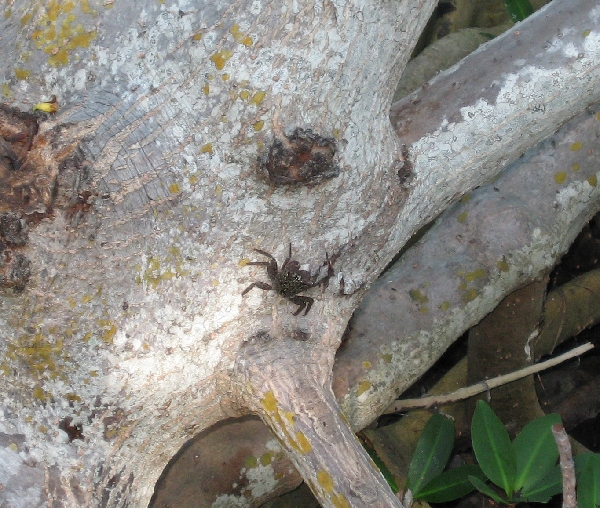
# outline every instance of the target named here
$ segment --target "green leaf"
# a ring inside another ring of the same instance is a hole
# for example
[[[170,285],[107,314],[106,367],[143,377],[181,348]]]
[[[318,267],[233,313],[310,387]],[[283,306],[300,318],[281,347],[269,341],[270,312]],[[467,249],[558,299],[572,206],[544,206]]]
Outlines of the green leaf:
[[[593,454],[587,454],[576,457],[577,485],[577,500],[579,508],[595,508],[600,502],[600,454],[595,453]]]
[[[379,456],[374,448],[368,443],[364,440],[359,438],[359,439],[364,448],[375,464],[384,477],[393,492],[395,493],[399,492],[399,488],[397,484],[393,475],[382,459]]]
[[[473,476],[482,480],[487,479],[478,465],[465,465],[445,472],[434,478],[419,492],[413,493],[414,499],[421,499],[430,503],[442,503],[455,500],[471,492],[474,488],[473,484],[469,481],[469,476]]]
[[[454,439],[454,425],[452,421],[439,414],[434,414],[430,419],[423,430],[410,464],[408,475],[407,485],[413,492],[417,492],[433,478],[442,472],[450,456],[453,447]]]
[[[498,503],[509,504],[509,502],[501,497],[484,482],[478,478],[474,476],[469,476],[469,479],[473,486],[483,494],[491,498]]]
[[[562,422],[559,414],[551,414],[536,419],[528,423],[516,437],[512,444],[516,457],[516,474],[514,486],[514,491],[526,492],[552,471],[558,461],[559,453],[552,431],[552,425]]]
[[[522,491],[519,497],[519,502],[531,502],[546,503],[554,496],[561,493],[563,489],[562,474],[559,464],[557,465],[543,478],[536,484],[532,486],[526,491]]]
[[[515,23],[521,21],[522,21],[534,12],[534,10],[529,0],[505,0],[505,5],[510,16],[512,21]]]
[[[594,460],[594,456],[599,454],[589,452],[588,453],[584,453],[577,455],[574,459],[576,471],[576,474],[579,474],[583,467],[585,467],[590,460]]]
[[[502,423],[489,406],[483,401],[479,399],[474,413],[471,432],[473,448],[477,460],[485,475],[494,483],[503,489],[509,499],[513,496],[516,471],[516,456],[507,431]]]

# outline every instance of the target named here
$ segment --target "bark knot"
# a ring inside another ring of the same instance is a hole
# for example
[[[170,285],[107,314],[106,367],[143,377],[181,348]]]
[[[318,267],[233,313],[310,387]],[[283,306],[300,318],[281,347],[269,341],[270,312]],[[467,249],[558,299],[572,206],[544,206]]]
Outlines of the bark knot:
[[[325,138],[308,129],[296,128],[291,135],[275,139],[269,148],[267,153],[262,156],[259,162],[260,167],[266,174],[270,182],[275,186],[296,185],[314,186],[324,180],[333,178],[338,176],[340,172],[338,165],[333,161],[336,151],[336,141],[332,138]]]

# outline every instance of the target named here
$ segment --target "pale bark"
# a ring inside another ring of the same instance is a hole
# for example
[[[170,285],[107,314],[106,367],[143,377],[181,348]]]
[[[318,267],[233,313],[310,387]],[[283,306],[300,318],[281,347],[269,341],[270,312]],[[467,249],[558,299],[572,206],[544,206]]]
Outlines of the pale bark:
[[[505,296],[517,288],[541,277],[566,251],[581,229],[600,208],[600,192],[597,182],[596,155],[600,147],[596,134],[599,121],[600,105],[596,105],[574,118],[553,135],[506,168],[497,178],[469,194],[442,214],[419,242],[411,248],[372,287],[356,311],[348,339],[338,353],[334,367],[334,390],[354,428],[359,429],[370,422],[405,389],[434,363],[449,345],[496,307]],[[531,343],[531,356],[537,358],[536,340]],[[403,326],[397,326],[400,315]],[[387,376],[391,370],[396,376]]]
[[[358,307],[343,346],[338,352],[333,372],[335,394],[343,403],[344,412],[355,430],[361,429],[382,412],[389,403],[432,365],[453,341],[493,309],[507,293],[538,278],[549,269],[569,246],[584,224],[600,207],[595,156],[600,148],[596,135],[600,106],[596,105],[573,119],[547,140],[532,149],[489,184],[481,187],[442,214],[420,242],[405,253],[403,257],[376,282]],[[588,319],[580,318],[541,332],[529,345],[530,355],[536,359],[550,352],[553,344],[577,332]],[[244,460],[230,461],[231,474],[235,478],[246,475]],[[253,426],[247,437],[259,451],[258,441],[262,441],[264,453],[269,449],[268,438],[252,439],[256,432]],[[218,489],[203,493],[204,506],[210,506],[210,500],[218,496]],[[559,300],[549,298],[550,304],[565,305]],[[244,427],[237,427],[236,436],[244,435]],[[587,298],[594,298],[593,292],[582,291]],[[277,471],[286,471],[284,464],[278,464]]]
[[[447,95],[454,87],[440,80],[431,95],[441,109],[401,110],[405,122],[411,114],[411,133],[401,132],[415,162],[410,175],[387,115],[396,78],[432,8],[433,1],[357,2],[243,3],[194,5],[139,2],[78,7],[74,10],[24,1],[2,17],[2,49],[9,51],[5,92],[12,106],[24,108],[55,93],[61,106],[58,115],[45,121],[28,157],[48,182],[18,209],[29,222],[28,242],[22,249],[31,261],[31,277],[22,293],[3,292],[0,302],[2,328],[0,390],[4,397],[0,426],[3,460],[0,464],[0,499],[16,506],[35,506],[49,500],[72,506],[145,506],[162,468],[188,438],[220,420],[257,410],[265,391],[248,389],[239,373],[245,359],[243,342],[266,333],[284,347],[295,336],[306,338],[305,351],[320,351],[313,365],[321,377],[322,397],[311,413],[302,404],[311,391],[274,392],[276,405],[295,411],[302,425],[328,407],[331,424],[340,425],[327,385],[333,357],[346,324],[361,295],[410,235],[460,194],[492,177],[505,162],[547,135],[572,114],[598,99],[598,25],[592,1],[556,2],[519,28],[485,48],[472,63],[464,62],[464,76],[472,78],[453,102]],[[336,140],[340,176],[314,186],[272,187],[256,163],[275,139],[291,134],[297,126]],[[252,280],[266,280],[264,270],[244,266],[257,246],[283,261],[288,240],[295,246],[295,258],[315,269],[327,253],[336,255],[336,277],[322,293],[312,290],[316,303],[307,317],[291,315],[295,307],[271,293],[240,295]],[[356,470],[368,475],[359,482],[332,477],[334,493],[348,493],[360,483],[355,506],[366,506],[374,484],[387,504],[390,495],[356,447],[351,446]],[[491,94],[474,76],[489,53],[503,50],[511,40],[523,41],[518,55],[502,54],[494,71],[497,85]],[[298,454],[290,453],[308,480],[320,470],[336,474],[335,461],[319,453]],[[77,30],[61,38],[47,28],[79,24],[90,34],[89,46],[77,47]],[[362,416],[347,410],[355,425],[374,416],[390,392],[373,400]],[[82,427],[83,439],[73,439],[59,426],[69,418]],[[330,455],[339,457],[350,440],[347,427]],[[312,449],[322,452],[324,438],[314,431]],[[437,341],[423,366],[448,343]],[[325,507],[336,501],[316,488]],[[533,44],[544,29],[549,46]],[[527,79],[545,89],[529,93]],[[342,276],[348,297],[338,296]],[[285,429],[262,414],[278,433]],[[555,58],[535,68],[544,54]],[[64,65],[52,66],[66,53]]]

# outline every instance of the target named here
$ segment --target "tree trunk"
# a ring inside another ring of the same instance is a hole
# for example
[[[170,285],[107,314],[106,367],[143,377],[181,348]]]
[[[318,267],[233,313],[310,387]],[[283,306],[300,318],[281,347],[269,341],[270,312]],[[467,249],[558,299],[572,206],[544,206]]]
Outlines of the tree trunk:
[[[395,82],[434,5],[433,0],[389,2],[328,1],[269,4],[250,2],[167,5],[155,2],[88,4],[22,2],[4,10],[1,45],[8,58],[3,92],[11,108],[3,108],[0,218],[3,264],[0,316],[2,324],[0,391],[4,395],[1,420],[0,500],[16,506],[146,506],[164,465],[189,437],[225,418],[257,412],[273,430],[325,506],[399,506],[350,435],[329,388],[333,359],[346,324],[363,293],[412,233],[455,198],[483,182],[578,111],[599,99],[598,32],[591,0],[556,2],[482,50],[470,61],[422,91],[420,110],[401,105],[391,116],[403,141],[398,140],[387,117]],[[296,302],[256,288],[242,296],[252,282],[268,283],[267,271],[247,261],[263,261],[253,247],[274,255],[281,271],[291,241],[294,259],[314,275],[327,258],[336,272],[327,286],[299,292],[315,301],[309,313],[296,315]],[[59,107],[55,117],[20,114],[40,102],[41,111]],[[500,62],[482,77],[480,58],[488,65],[490,52]],[[294,370],[290,358],[306,363]]]

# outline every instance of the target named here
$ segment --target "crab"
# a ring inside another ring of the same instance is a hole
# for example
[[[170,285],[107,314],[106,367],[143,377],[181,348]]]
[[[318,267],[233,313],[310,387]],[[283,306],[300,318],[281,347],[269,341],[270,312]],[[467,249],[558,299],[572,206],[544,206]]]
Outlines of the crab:
[[[298,309],[292,314],[296,317],[304,310],[304,316],[309,312],[314,302],[313,298],[299,295],[302,291],[318,286],[327,286],[329,279],[334,274],[333,265],[333,259],[326,254],[326,260],[313,276],[309,271],[300,269],[300,263],[292,258],[292,248],[290,242],[288,256],[279,269],[276,259],[271,254],[259,249],[253,249],[270,260],[268,261],[256,261],[246,263],[250,265],[265,266],[271,283],[254,282],[242,292],[242,297],[255,287],[264,290],[274,290],[280,295],[298,306]],[[319,279],[321,268],[327,266],[327,274]]]

